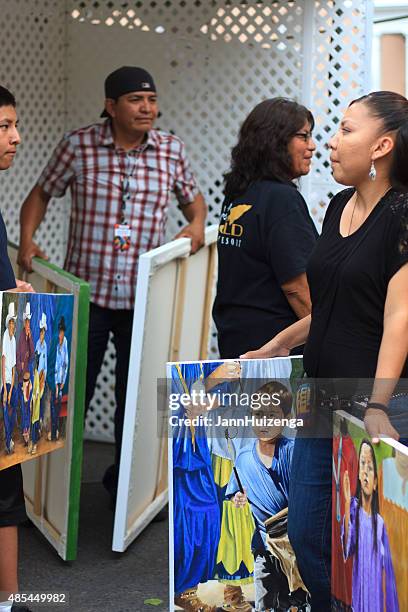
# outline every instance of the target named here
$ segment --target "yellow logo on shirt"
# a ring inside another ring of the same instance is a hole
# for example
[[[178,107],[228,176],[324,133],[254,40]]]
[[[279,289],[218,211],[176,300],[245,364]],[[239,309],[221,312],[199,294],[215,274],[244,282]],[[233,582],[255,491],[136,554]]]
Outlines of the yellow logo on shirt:
[[[245,204],[241,204],[231,208],[227,213],[224,213],[221,217],[221,222],[219,226],[219,233],[225,236],[230,236],[235,238],[239,238],[244,234],[244,229],[242,225],[235,223],[236,221],[252,208],[252,205]],[[223,221],[227,221],[224,224]]]
[[[244,204],[233,207],[229,213],[228,218],[228,224],[232,224],[252,208],[252,205]]]

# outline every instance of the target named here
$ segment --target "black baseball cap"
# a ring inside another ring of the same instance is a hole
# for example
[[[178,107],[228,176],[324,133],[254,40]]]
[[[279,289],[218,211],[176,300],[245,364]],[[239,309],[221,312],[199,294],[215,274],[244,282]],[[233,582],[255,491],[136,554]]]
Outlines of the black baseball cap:
[[[122,67],[109,74],[105,80],[104,88],[105,90],[105,98],[116,99],[125,94],[136,91],[156,92],[156,88],[152,76],[143,68],[131,66],[122,66]],[[101,117],[108,117],[109,115],[104,108]]]

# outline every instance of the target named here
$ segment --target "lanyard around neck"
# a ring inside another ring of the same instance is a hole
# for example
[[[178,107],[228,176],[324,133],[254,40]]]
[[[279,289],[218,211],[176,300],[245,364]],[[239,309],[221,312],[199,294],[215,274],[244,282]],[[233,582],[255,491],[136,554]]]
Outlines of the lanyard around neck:
[[[126,153],[125,162],[125,170],[126,171],[122,172],[122,165],[121,160],[116,150],[115,151],[121,173],[121,186],[120,184],[121,192],[121,224],[125,223],[126,211],[127,202],[131,199],[130,180],[133,175],[137,164],[137,155],[133,155],[133,161],[131,161],[129,153]]]

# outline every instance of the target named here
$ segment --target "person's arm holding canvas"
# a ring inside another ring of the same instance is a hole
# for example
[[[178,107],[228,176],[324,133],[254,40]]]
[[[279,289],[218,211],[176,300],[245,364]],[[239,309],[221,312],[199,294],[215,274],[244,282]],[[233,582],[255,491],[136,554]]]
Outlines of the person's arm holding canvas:
[[[380,434],[398,440],[399,434],[392,425],[386,412],[387,407],[403,369],[408,353],[408,264],[404,264],[389,281],[384,311],[384,329],[378,357],[376,374],[368,409],[366,411],[364,420],[367,431],[372,437],[374,442],[378,442]]]
[[[207,213],[207,207],[202,194],[198,189],[195,177],[191,170],[185,151],[184,143],[180,143],[180,152],[177,164],[174,192],[178,201],[181,212],[188,223],[174,238],[186,237],[191,239],[191,252],[194,253],[204,245],[204,230]]]
[[[246,352],[246,353],[240,356],[243,359],[263,359],[281,356],[289,356],[291,348],[304,344],[308,338],[311,322],[311,315],[309,314],[285,329],[260,348],[256,350]]]

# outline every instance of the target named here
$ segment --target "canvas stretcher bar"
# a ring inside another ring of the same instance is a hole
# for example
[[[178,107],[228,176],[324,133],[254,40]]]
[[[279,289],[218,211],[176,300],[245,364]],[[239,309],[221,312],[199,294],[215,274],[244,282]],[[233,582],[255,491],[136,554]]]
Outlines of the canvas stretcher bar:
[[[166,362],[173,359],[200,358],[204,346],[208,345],[214,276],[210,271],[214,267],[215,254],[213,250],[217,236],[217,225],[206,228],[205,245],[196,255],[190,257],[190,240],[183,238],[164,245],[141,256],[139,262],[125,413],[119,480],[112,549],[122,553],[167,502],[167,429],[164,424],[164,419],[158,420],[157,381],[166,378]]]
[[[88,327],[89,317],[89,285],[49,262],[35,258],[33,262],[33,272],[27,275],[27,279],[37,292],[73,293],[74,303],[70,377],[69,383],[72,390],[69,396],[66,443],[63,449],[29,462],[23,465],[24,484],[27,512],[32,521],[65,561],[76,559],[77,549],[82,458],[83,423],[85,394]],[[9,254],[16,276],[19,274],[16,245],[9,244]]]

